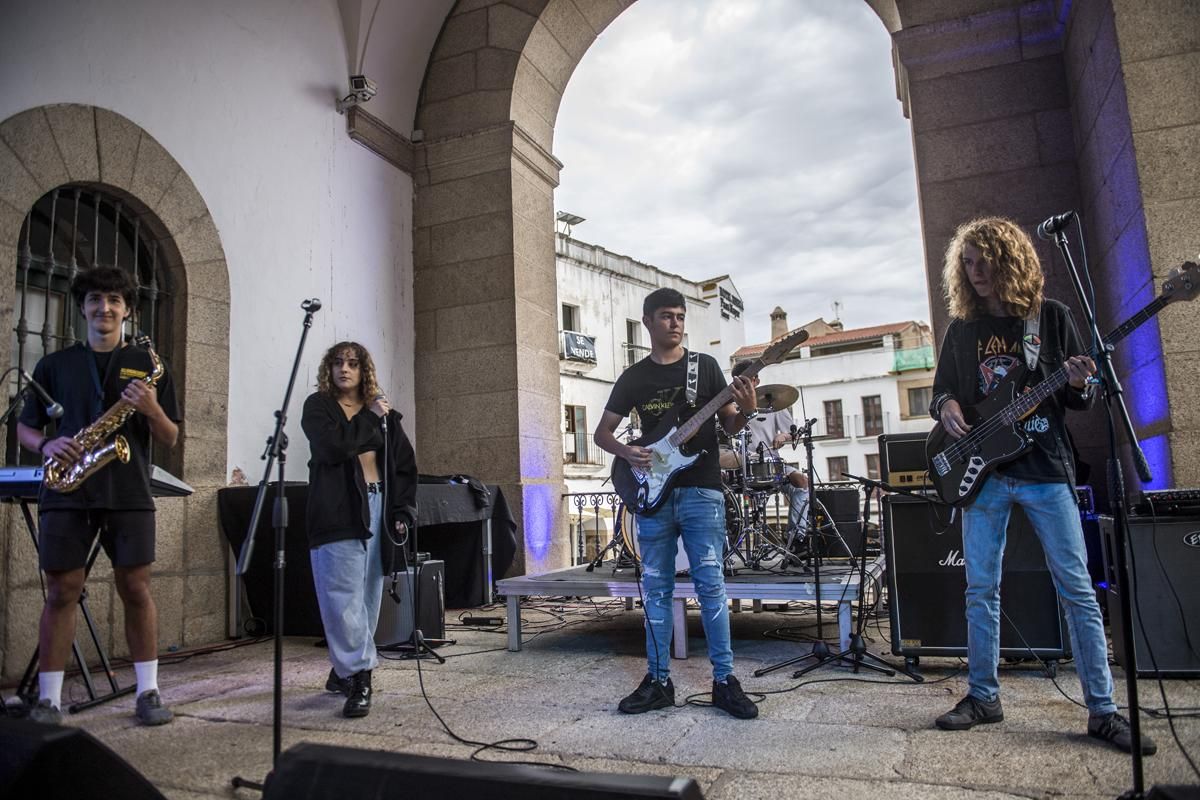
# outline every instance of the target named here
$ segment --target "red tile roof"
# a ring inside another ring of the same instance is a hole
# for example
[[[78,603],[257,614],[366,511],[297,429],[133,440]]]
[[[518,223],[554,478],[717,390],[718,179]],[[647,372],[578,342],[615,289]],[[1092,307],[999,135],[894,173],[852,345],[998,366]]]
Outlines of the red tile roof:
[[[868,340],[891,334],[899,333],[915,323],[910,321],[846,330],[808,339],[803,343],[804,347],[817,348]],[[758,357],[770,346],[771,342],[745,346],[734,352],[732,357],[736,360]]]

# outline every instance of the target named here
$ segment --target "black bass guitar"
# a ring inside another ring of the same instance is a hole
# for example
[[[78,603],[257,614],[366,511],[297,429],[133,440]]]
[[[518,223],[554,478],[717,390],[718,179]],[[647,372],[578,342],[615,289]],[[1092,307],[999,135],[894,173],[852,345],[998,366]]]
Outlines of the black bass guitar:
[[[1068,383],[1068,373],[1065,366],[1048,376],[1045,380],[1023,392],[1018,389],[1028,371],[1023,366],[1011,372],[981,403],[963,409],[966,420],[973,427],[967,435],[959,439],[952,439],[938,422],[929,433],[925,444],[930,479],[938,496],[948,504],[963,505],[975,496],[985,479],[997,466],[1016,459],[1032,447],[1032,439],[1022,430],[1021,421],[1031,414],[1041,402]],[[1194,262],[1186,262],[1170,273],[1159,296],[1105,337],[1103,341],[1105,347],[1116,344],[1172,302],[1193,300],[1200,289],[1200,270]]]
[[[634,467],[623,458],[614,458],[611,476],[615,489],[627,508],[638,514],[651,513],[660,506],[669,493],[678,475],[693,465],[704,454],[685,455],[680,448],[706,424],[711,425],[716,411],[732,400],[732,387],[728,386],[682,424],[677,424],[683,405],[677,406],[663,416],[655,429],[630,443],[651,450],[651,467],[646,470]],[[808,338],[808,331],[798,330],[772,344],[742,375],[750,379],[766,366],[780,362],[789,352]]]

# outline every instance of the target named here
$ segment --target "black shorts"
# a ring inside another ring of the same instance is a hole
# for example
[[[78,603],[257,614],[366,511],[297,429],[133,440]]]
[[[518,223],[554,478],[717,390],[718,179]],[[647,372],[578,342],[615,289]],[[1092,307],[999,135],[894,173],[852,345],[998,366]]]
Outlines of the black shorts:
[[[131,567],[150,563],[155,560],[155,512],[147,510],[127,511],[75,509],[44,510],[39,517],[39,564],[43,571],[68,571],[85,567],[97,534],[105,552],[114,566]]]

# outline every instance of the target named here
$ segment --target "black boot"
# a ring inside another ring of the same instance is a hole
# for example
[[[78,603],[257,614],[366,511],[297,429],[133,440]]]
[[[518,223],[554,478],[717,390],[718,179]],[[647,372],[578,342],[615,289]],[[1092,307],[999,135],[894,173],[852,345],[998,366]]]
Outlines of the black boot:
[[[348,679],[351,685],[348,697],[344,705],[343,716],[350,718],[364,717],[368,715],[370,709],[372,690],[371,678],[372,674],[371,670],[364,670],[355,674]]]

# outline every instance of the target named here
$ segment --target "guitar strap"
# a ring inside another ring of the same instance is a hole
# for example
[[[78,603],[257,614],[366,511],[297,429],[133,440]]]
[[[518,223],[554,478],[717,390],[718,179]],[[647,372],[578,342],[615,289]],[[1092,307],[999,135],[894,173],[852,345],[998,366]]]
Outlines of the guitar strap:
[[[689,351],[685,392],[686,400],[689,406],[695,407],[698,394],[698,376],[699,352]]]
[[[1040,313],[1024,321],[1024,334],[1022,340],[1026,364],[1030,373],[1034,373],[1037,367],[1041,347],[1040,330]]]

